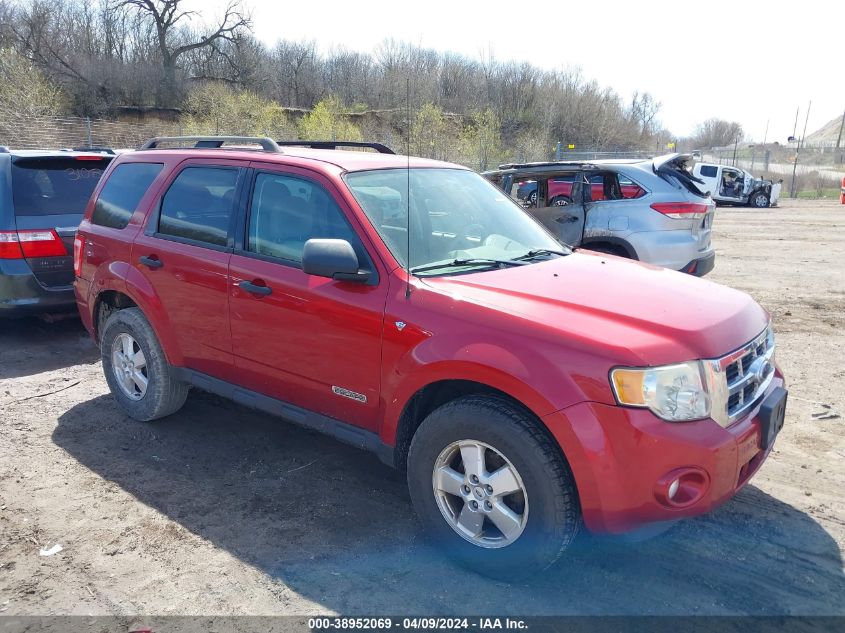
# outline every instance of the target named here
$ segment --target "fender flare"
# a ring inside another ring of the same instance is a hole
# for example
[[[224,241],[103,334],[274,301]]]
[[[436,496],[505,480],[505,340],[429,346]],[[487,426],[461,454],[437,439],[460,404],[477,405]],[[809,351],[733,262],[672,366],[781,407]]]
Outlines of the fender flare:
[[[436,383],[451,381],[462,381],[476,383],[503,393],[521,404],[539,419],[559,409],[544,397],[532,386],[500,369],[473,361],[445,360],[424,365],[405,377],[393,392],[393,397],[385,401],[385,411],[380,431],[381,441],[392,446],[395,445],[400,424],[409,404],[420,391]]]

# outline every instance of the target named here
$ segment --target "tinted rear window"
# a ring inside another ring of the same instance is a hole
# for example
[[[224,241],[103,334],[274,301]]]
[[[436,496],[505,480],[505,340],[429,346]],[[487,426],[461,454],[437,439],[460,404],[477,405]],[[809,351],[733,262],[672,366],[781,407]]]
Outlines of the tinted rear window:
[[[188,167],[179,173],[162,200],[158,231],[159,234],[222,246],[226,245],[239,169],[220,167]]]
[[[97,199],[91,221],[95,224],[120,229],[126,226],[148,188],[163,168],[163,164],[155,163],[126,163],[117,166],[110,174]]]
[[[36,216],[58,214],[82,214],[94,189],[110,159],[106,158],[95,160],[79,160],[72,158],[19,158],[13,162],[11,168],[13,198],[16,216]]]
[[[712,166],[702,165],[700,171],[701,176],[706,177],[716,177],[717,173],[717,166]]]

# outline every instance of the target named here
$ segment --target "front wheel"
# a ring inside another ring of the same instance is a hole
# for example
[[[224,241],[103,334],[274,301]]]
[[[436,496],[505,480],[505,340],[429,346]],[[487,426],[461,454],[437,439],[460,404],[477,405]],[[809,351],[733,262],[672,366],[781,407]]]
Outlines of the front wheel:
[[[755,208],[768,208],[770,204],[770,200],[768,195],[764,192],[755,192],[751,197],[749,201],[749,205]]]
[[[441,406],[425,419],[413,437],[408,459],[408,482],[414,508],[428,534],[458,562],[480,573],[507,581],[517,580],[547,568],[556,561],[573,540],[581,524],[577,492],[567,464],[533,416],[503,398],[479,395],[462,398]]]

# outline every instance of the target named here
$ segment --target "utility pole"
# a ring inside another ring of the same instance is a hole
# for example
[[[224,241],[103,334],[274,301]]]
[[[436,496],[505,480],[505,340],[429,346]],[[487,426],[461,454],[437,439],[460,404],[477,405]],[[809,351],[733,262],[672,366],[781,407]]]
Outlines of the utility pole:
[[[812,101],[810,101],[808,105],[808,109],[806,114],[804,130],[801,138],[798,139],[798,145],[796,149],[795,160],[794,160],[792,177],[790,189],[791,189],[791,198],[796,198],[797,194],[795,187],[795,178],[799,155],[806,133],[810,110]]]
[[[756,153],[756,144],[752,147],[751,172],[753,173],[755,165]],[[762,143],[763,151],[765,151],[765,147],[770,120],[767,120],[766,129],[764,133],[764,138]]]
[[[843,130],[845,127],[845,112],[843,112],[842,121],[840,125],[840,128],[837,140],[836,149],[838,150],[840,147],[840,143],[842,139],[843,134]]]

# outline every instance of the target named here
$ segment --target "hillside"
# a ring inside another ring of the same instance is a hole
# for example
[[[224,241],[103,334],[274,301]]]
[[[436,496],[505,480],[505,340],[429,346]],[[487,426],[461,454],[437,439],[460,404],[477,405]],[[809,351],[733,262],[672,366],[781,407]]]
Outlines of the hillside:
[[[806,141],[809,143],[828,142],[828,141],[835,142],[839,136],[843,116],[837,116],[819,129],[806,137]]]

